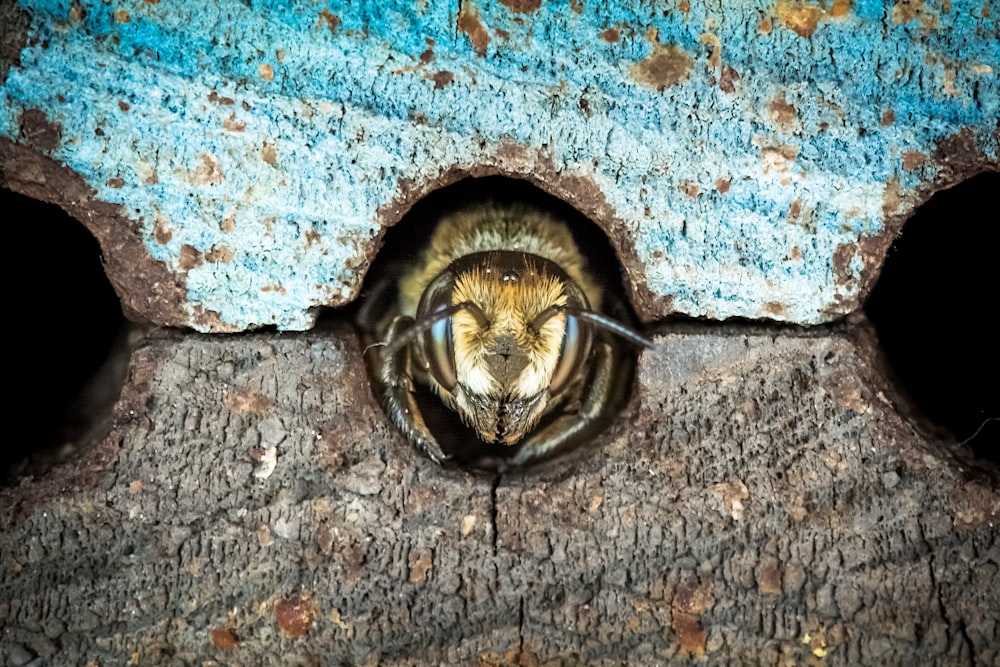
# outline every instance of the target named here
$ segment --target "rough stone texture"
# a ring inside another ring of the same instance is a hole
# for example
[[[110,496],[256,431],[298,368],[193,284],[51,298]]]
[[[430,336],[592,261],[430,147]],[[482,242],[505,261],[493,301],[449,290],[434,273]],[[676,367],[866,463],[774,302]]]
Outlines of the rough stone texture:
[[[211,331],[240,330],[269,323],[291,330],[312,326],[314,305],[340,305],[354,298],[386,228],[427,192],[464,176],[499,173],[529,180],[574,205],[606,229],[628,272],[638,315],[648,321],[676,312],[712,318],[745,317],[817,324],[857,308],[902,220],[934,189],[998,164],[1000,98],[999,12],[983,1],[778,0],[731,3],[673,0],[664,3],[513,0],[502,2],[339,2],[334,8],[312,0],[180,2],[25,0],[4,3],[0,36],[0,142],[13,141],[77,173],[90,194],[74,214],[87,219],[89,206],[109,229],[101,236],[120,295],[147,321]],[[47,168],[3,161],[4,181],[19,189],[27,179],[17,170]],[[33,188],[35,195],[64,203],[57,190]],[[136,267],[147,279],[130,280],[127,267]]]
[[[239,665],[424,664],[541,665],[660,664],[698,659],[702,664],[855,664],[990,665],[1000,661],[999,496],[995,471],[976,467],[911,426],[884,384],[863,322],[849,329],[779,330],[693,326],[664,331],[640,360],[634,401],[615,426],[571,459],[524,475],[488,477],[442,468],[418,456],[388,425],[370,394],[358,344],[349,330],[338,327],[306,334],[217,337],[155,333],[136,349],[111,435],[82,460],[0,492],[0,619],[1,664],[224,664]]]

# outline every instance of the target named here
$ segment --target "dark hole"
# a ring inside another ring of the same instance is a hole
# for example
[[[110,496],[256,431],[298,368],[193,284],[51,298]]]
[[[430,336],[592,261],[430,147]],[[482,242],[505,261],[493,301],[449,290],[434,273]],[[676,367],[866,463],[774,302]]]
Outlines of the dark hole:
[[[1000,462],[1000,325],[995,321],[1000,310],[1000,214],[997,199],[1000,189],[1000,173],[983,173],[947,190],[938,192],[905,223],[901,234],[889,250],[882,273],[866,305],[867,314],[876,327],[882,347],[902,387],[925,416],[948,431],[981,458]]]
[[[8,259],[5,263],[8,289],[7,306],[8,337],[7,406],[15,435],[7,438],[0,452],[0,481],[9,482],[23,474],[37,474],[57,463],[67,459],[91,442],[108,415],[120,388],[120,376],[107,381],[106,362],[117,341],[126,333],[119,301],[104,273],[99,245],[84,226],[57,207],[0,188],[0,209],[6,222]]]
[[[565,202],[522,180],[496,176],[466,179],[433,192],[414,205],[399,223],[387,232],[383,246],[366,276],[361,298],[351,314],[365,328],[369,328],[372,321],[385,314],[378,311],[394,301],[396,280],[408,262],[417,257],[428,240],[436,223],[443,215],[481,202],[492,202],[500,205],[517,202],[531,205],[567,222],[592,274],[604,289],[604,312],[634,326],[635,320],[623,287],[620,265],[605,233],[593,222]],[[517,451],[517,446],[487,445],[429,390],[419,390],[414,396],[430,430],[455,463],[474,469],[495,470]],[[561,414],[558,409],[542,420],[536,431]],[[631,377],[632,366],[620,370],[622,376]],[[620,398],[623,404],[627,398],[627,387]],[[389,297],[385,289],[386,283],[390,284]]]

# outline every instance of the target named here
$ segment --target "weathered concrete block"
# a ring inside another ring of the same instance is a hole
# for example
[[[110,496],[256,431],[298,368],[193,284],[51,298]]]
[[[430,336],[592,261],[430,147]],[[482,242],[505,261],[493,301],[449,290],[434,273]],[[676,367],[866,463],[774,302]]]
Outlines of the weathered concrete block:
[[[270,324],[293,330],[312,326],[314,306],[343,304],[355,297],[383,232],[426,192],[466,175],[503,174],[526,179],[576,206],[606,230],[626,267],[639,316],[649,321],[676,312],[713,318],[768,318],[803,323],[827,322],[857,307],[902,219],[935,188],[997,163],[1000,104],[998,13],[982,2],[755,2],[715,4],[683,0],[652,8],[640,2],[337,3],[218,0],[211,3],[24,0],[5,9],[0,88],[0,165],[6,186],[59,202],[87,223],[102,242],[112,279],[132,315],[158,323],[222,332]]]
[[[1000,497],[989,478],[928,440],[898,415],[864,330],[775,336],[769,331],[689,327],[662,335],[639,364],[636,397],[626,415],[573,458],[526,475],[479,475],[439,466],[421,456],[388,424],[368,388],[360,347],[345,327],[297,335],[201,336],[162,332],[137,348],[110,436],[75,463],[0,493],[0,601],[0,664],[17,664],[40,657],[51,664],[304,665],[565,665],[674,664],[696,659],[710,665],[804,664],[823,656],[826,664],[994,664],[1000,656],[1000,599],[995,593]]]

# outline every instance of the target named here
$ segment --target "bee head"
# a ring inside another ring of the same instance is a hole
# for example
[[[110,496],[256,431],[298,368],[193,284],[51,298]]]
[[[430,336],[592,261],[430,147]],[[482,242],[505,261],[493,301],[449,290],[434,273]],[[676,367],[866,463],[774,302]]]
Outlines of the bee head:
[[[530,432],[552,404],[568,389],[585,376],[593,340],[593,325],[576,314],[591,311],[583,292],[557,264],[538,256],[516,251],[491,251],[469,254],[456,261],[434,279],[424,291],[417,310],[416,355],[430,377],[434,388],[487,443],[515,444]]]

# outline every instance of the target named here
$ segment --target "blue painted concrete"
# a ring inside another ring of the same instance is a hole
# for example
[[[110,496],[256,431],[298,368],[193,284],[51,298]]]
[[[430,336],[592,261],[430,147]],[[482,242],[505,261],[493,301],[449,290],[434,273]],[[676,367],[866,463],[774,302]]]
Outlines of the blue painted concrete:
[[[521,144],[528,158],[510,170],[531,176],[533,164],[554,164],[563,174],[585,177],[600,187],[617,223],[626,227],[646,275],[638,277],[653,294],[672,295],[674,310],[696,316],[770,318],[806,323],[828,321],[857,299],[864,260],[859,252],[835,267],[835,251],[883,231],[887,212],[903,213],[927,193],[941,169],[931,158],[938,142],[966,128],[985,162],[998,162],[996,130],[1000,116],[1000,10],[984,17],[985,2],[914,3],[916,14],[883,2],[730,2],[606,3],[552,0],[525,14],[496,2],[458,3],[281,1],[143,2],[20,0],[31,16],[28,45],[0,90],[0,134],[17,141],[21,113],[36,108],[62,127],[62,142],[51,155],[84,176],[104,201],[119,203],[136,223],[152,256],[185,277],[191,327],[240,329],[267,324],[294,330],[312,325],[311,306],[343,303],[357,295],[367,249],[385,221],[378,212],[400,197],[400,181],[431,184],[446,170],[488,165],[505,170],[501,145]],[[643,62],[664,53],[680,54],[681,80],[662,87],[642,78]],[[195,317],[204,310],[218,312],[219,326]],[[451,83],[433,76],[452,72]]]

